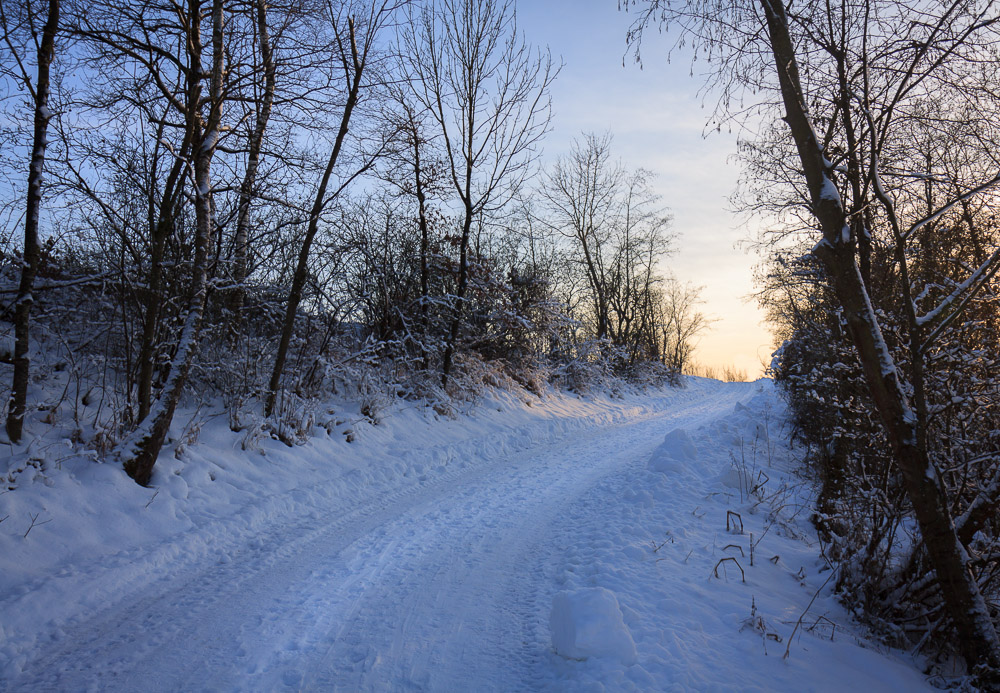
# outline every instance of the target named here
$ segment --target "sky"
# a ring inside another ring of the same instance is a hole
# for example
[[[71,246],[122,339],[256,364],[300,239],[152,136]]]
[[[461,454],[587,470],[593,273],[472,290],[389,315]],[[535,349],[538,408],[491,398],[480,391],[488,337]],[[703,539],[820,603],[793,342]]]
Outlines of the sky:
[[[673,216],[673,229],[678,235],[675,254],[666,261],[665,269],[682,281],[703,287],[701,310],[715,321],[700,340],[694,358],[698,363],[719,368],[734,366],[752,378],[760,375],[773,350],[772,339],[757,304],[749,295],[754,291],[752,272],[758,258],[737,246],[752,235],[744,219],[732,211],[728,198],[736,189],[740,168],[734,157],[737,145],[736,134],[714,131],[704,136],[712,99],[701,94],[704,78],[692,74],[691,54],[679,50],[667,61],[668,42],[653,32],[644,39],[642,70],[626,53],[625,34],[635,15],[618,11],[616,0],[521,0],[517,6],[518,26],[532,45],[548,48],[563,67],[551,90],[554,114],[551,133],[546,139],[543,163],[569,151],[572,140],[584,132],[612,132],[614,154],[631,168],[642,167],[657,173],[654,186]]]

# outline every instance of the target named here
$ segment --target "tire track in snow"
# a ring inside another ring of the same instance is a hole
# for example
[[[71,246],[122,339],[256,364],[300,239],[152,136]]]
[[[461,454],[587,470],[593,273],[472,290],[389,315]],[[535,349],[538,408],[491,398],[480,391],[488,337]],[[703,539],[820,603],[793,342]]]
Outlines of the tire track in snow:
[[[703,402],[664,413],[655,420],[594,431],[567,444],[547,446],[490,474],[489,478],[459,487],[441,503],[414,508],[386,528],[386,536],[399,538],[407,527],[421,527],[424,531],[406,536],[405,545],[372,546],[365,560],[379,565],[379,579],[354,603],[347,605],[346,617],[331,648],[308,665],[307,690],[516,690],[531,686],[527,678],[548,647],[548,603],[539,603],[539,594],[548,594],[545,560],[556,537],[552,530],[573,503],[608,477],[618,475],[634,465],[644,465],[653,449],[662,441],[665,427],[696,426],[730,408],[741,395],[735,387],[724,395],[717,393],[709,405]]]
[[[70,627],[15,683],[19,690],[501,690],[530,687],[531,672],[548,649],[546,561],[555,538],[551,530],[568,506],[603,479],[635,464],[644,464],[665,433],[676,427],[694,427],[724,412],[752,391],[747,387],[710,388],[669,409],[629,422],[578,432],[557,443],[534,447],[484,465],[450,471],[428,483],[373,497],[340,514],[321,513],[275,531],[231,557],[146,586],[143,599],[117,605],[104,614]]]

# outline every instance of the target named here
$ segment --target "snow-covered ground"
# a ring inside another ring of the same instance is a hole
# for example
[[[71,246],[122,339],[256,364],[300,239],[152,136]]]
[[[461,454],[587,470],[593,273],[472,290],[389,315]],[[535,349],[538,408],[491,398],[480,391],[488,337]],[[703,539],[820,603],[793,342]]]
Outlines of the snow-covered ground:
[[[928,688],[910,660],[864,641],[829,591],[833,583],[808,520],[808,487],[794,474],[795,456],[785,446],[782,406],[768,381],[734,384],[691,378],[685,388],[619,398],[497,393],[453,418],[438,418],[430,409],[397,406],[375,425],[348,406],[324,413],[327,431],[296,448],[231,433],[222,416],[177,427],[181,449],[160,459],[150,490],[134,485],[116,466],[91,463],[61,440],[14,452],[15,481],[0,499],[0,689],[24,691],[410,691],[637,690],[914,691]]]

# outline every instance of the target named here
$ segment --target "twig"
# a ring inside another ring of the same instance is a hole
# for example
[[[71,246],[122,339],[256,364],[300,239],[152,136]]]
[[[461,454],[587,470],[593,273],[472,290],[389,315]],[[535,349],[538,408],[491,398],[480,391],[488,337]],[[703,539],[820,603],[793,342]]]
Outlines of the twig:
[[[770,481],[769,477],[762,469],[758,471],[756,483],[753,490],[755,494],[759,489],[763,495],[763,489]],[[763,482],[761,479],[763,476]]]
[[[159,492],[159,489],[156,489],[154,493],[150,499],[147,502],[144,507],[144,509],[149,507],[149,506],[155,499]]]
[[[52,519],[47,520],[42,522],[37,522],[37,517],[38,519],[40,513],[36,513],[32,516],[29,512],[29,516],[31,520],[31,524],[22,537],[26,538],[31,529],[36,526],[40,526],[48,523],[52,521]]]
[[[742,556],[746,557],[744,556],[746,555],[741,546],[734,544],[730,544],[726,546],[721,550],[725,551],[731,548],[733,548],[739,550]]]
[[[807,606],[798,619],[791,635],[788,639],[783,659],[788,659],[790,652],[790,647],[798,628],[801,624],[806,614],[809,610],[816,599],[836,573],[838,569],[834,569],[813,596]]]
[[[719,560],[714,569],[714,574],[717,579],[718,577],[718,568],[725,562],[730,561],[736,564],[741,572],[742,580],[745,584],[745,573],[742,567],[737,560],[733,557],[726,557]]]
[[[806,629],[811,632],[815,630],[819,625],[821,621],[825,621],[831,628],[830,641],[832,642],[834,638],[836,632],[837,624],[826,616],[825,614],[819,616],[812,626]]]
[[[742,534],[744,530],[743,522],[739,513],[727,509],[726,526],[726,530],[730,532],[730,522],[732,518],[732,530],[736,530],[736,522],[739,521],[739,526],[740,534]]]

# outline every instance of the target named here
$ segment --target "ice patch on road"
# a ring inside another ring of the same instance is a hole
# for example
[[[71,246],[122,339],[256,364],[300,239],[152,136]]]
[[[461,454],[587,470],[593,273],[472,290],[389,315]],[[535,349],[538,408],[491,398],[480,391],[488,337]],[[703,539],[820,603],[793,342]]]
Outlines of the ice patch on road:
[[[630,632],[624,622],[622,610],[614,593],[604,588],[596,587],[556,593],[554,597],[550,621],[553,647],[557,653],[567,658],[581,660],[589,658],[614,658],[627,666],[637,662],[636,647]]]

